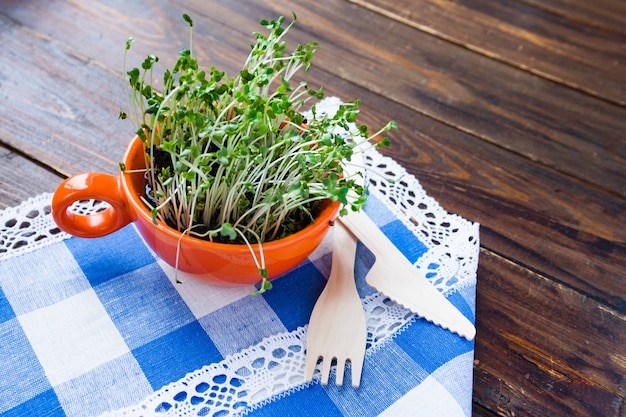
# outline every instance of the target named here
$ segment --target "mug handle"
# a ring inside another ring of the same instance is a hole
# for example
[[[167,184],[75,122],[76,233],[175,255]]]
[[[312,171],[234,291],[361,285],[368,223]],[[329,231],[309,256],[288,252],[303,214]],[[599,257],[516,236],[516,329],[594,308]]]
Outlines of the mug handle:
[[[74,236],[90,238],[105,236],[122,228],[131,222],[127,201],[122,191],[121,177],[112,175],[94,172],[79,174],[68,178],[61,183],[55,192],[52,199],[52,216],[57,225],[64,231]],[[94,214],[88,215],[73,212],[69,209],[72,204],[78,201],[92,199],[108,203],[109,207],[102,211]]]

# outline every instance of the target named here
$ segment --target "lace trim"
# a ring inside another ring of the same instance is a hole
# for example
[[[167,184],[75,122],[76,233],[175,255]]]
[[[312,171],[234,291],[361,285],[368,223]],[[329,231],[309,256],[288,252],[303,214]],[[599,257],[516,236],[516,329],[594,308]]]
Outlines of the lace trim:
[[[0,211],[0,260],[35,250],[71,237],[70,235],[60,230],[51,216],[51,205],[52,193],[44,193],[27,200],[18,206]],[[85,200],[76,203],[69,207],[71,211],[85,215],[94,214],[107,208],[108,204],[102,201],[90,200]]]

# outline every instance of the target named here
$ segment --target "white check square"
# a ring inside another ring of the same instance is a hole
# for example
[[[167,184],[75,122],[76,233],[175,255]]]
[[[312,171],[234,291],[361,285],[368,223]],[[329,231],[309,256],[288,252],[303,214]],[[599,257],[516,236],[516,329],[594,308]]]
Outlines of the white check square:
[[[18,319],[50,382],[54,386],[78,377],[107,362],[129,352],[129,349],[93,290],[87,290],[50,306],[22,315]]]
[[[79,377],[55,387],[55,391],[64,410],[68,416],[78,416],[99,415],[106,412],[135,404],[154,392],[152,388],[132,354],[128,353],[105,364]]]
[[[253,286],[228,286],[212,285],[183,273],[178,272],[178,278],[182,283],[175,283],[177,275],[175,269],[160,259],[157,262],[164,272],[173,283],[174,287],[183,299],[193,314],[196,319],[201,318],[223,307],[246,297],[252,292],[257,289]]]

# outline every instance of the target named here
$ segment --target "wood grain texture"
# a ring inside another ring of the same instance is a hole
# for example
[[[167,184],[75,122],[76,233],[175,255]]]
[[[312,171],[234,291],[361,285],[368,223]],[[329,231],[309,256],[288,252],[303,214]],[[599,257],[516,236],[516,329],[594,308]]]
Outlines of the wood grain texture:
[[[0,115],[0,138],[9,145],[41,161],[52,169],[66,175],[85,170],[113,171],[131,137],[121,135],[120,124],[117,120],[120,102],[124,94],[121,77],[98,65],[88,57],[69,49],[61,42],[29,29],[0,15],[3,29],[0,33],[0,79],[2,79],[3,111]],[[26,67],[29,71],[22,71],[17,69]]]
[[[591,3],[580,0],[428,1],[353,0],[286,1],[114,0],[30,2],[7,0],[0,3],[0,93],[0,179],[0,207],[10,206],[42,191],[51,191],[63,176],[86,170],[114,172],[134,128],[117,120],[118,109],[126,104],[122,60],[124,40],[135,37],[129,60],[135,66],[146,54],[155,52],[168,65],[188,43],[188,32],[180,14],[189,12],[195,20],[194,51],[204,65],[215,65],[233,74],[244,60],[259,20],[296,12],[300,21],[288,39],[290,43],[320,41],[313,69],[304,79],[344,99],[362,98],[361,121],[375,128],[395,118],[401,129],[391,134],[393,146],[383,151],[406,168],[446,210],[481,223],[481,255],[478,273],[474,416],[626,416],[626,284],[626,170],[624,84],[624,1],[606,0]]]
[[[626,3],[621,0],[597,0],[593,1],[559,0],[521,0],[525,3],[542,10],[577,21],[589,27],[599,27],[616,32],[622,35],[626,34],[626,25],[624,25],[624,16],[626,16]]]
[[[476,379],[490,381],[474,392],[479,401],[494,404],[506,415],[543,416],[619,416],[626,385],[623,352],[613,348],[626,344],[626,321],[624,316],[603,307],[576,291],[524,269],[494,254],[484,251],[481,254],[480,278],[478,286],[477,316],[482,318],[477,328],[478,337],[489,339],[489,343],[478,344],[476,348]]]
[[[45,192],[53,192],[56,188],[63,178],[33,162],[19,155],[12,150],[0,145],[0,210],[9,207],[17,206],[18,204],[27,199]]]
[[[587,25],[569,14],[556,14],[548,10],[542,10],[519,2],[496,2],[485,0],[467,0],[458,2],[444,1],[352,0],[358,4],[375,11],[388,14],[392,18],[406,24],[508,64],[531,72],[540,76],[613,102],[622,105],[626,105],[626,33],[619,35],[608,29]],[[594,4],[594,9],[601,8]]]

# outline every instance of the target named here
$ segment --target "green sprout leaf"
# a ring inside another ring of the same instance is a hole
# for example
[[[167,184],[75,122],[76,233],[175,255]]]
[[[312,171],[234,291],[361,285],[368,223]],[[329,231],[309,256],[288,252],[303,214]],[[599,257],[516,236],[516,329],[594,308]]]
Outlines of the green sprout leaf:
[[[234,227],[229,223],[223,223],[221,229],[220,228],[220,233],[223,237],[227,237],[231,240],[235,240],[237,236],[237,233]]]
[[[267,269],[263,268],[262,267],[259,271],[262,278],[262,281],[259,287],[259,289],[250,293],[252,295],[260,295],[272,289],[273,288],[273,284],[268,280],[268,273]]]

